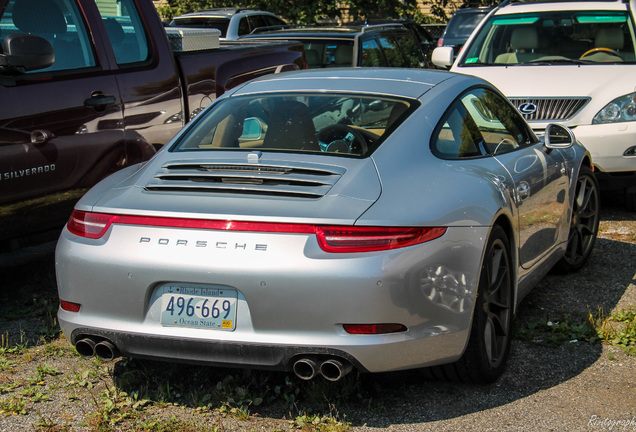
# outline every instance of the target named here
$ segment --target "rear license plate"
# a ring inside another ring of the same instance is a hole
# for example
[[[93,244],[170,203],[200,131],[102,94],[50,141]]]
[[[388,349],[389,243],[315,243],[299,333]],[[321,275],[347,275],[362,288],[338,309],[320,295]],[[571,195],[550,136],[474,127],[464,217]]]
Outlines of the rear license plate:
[[[234,330],[236,322],[237,291],[233,289],[176,285],[163,286],[162,300],[161,324],[165,326],[177,326],[201,328],[224,330]]]

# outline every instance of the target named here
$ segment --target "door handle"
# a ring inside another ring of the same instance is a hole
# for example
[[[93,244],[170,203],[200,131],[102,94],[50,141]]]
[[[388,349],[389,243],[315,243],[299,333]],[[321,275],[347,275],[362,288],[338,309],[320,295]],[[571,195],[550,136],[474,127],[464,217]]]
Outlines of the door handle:
[[[108,105],[116,103],[116,98],[111,95],[105,95],[100,92],[95,93],[89,98],[84,101],[84,106],[99,109],[103,109]]]

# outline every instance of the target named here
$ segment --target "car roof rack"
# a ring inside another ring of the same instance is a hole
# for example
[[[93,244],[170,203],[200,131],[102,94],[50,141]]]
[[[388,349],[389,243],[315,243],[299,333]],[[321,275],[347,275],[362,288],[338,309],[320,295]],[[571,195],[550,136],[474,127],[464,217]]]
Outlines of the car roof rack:
[[[395,29],[405,29],[404,25],[400,23],[387,23],[383,24],[367,24],[360,26],[361,28],[362,33],[364,33],[370,31],[388,30]]]
[[[296,26],[291,24],[287,25],[278,25],[266,26],[258,27],[251,31],[249,34],[255,34],[278,31],[279,30],[291,29],[295,29],[299,27]]]
[[[209,8],[192,11],[195,13],[214,12],[232,12],[235,14],[240,12],[249,11],[255,11],[259,10],[254,8],[236,7],[221,7],[217,8]]]

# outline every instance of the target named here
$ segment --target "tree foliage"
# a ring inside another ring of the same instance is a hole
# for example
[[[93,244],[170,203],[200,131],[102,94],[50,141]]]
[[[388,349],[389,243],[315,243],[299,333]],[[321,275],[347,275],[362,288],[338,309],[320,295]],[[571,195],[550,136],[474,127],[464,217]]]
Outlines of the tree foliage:
[[[424,16],[417,6],[417,0],[304,0],[300,2],[293,0],[168,0],[168,6],[159,6],[157,9],[163,19],[170,19],[175,16],[188,12],[209,8],[228,7],[238,7],[251,8],[270,11],[286,19],[291,23],[298,24],[314,24],[328,22],[342,22],[343,18],[348,21],[369,18],[394,18],[405,17],[412,18],[419,22],[434,22],[440,20],[433,17]],[[450,0],[430,0],[436,2]],[[439,18],[445,18],[444,14]],[[443,12],[443,8],[439,8]]]

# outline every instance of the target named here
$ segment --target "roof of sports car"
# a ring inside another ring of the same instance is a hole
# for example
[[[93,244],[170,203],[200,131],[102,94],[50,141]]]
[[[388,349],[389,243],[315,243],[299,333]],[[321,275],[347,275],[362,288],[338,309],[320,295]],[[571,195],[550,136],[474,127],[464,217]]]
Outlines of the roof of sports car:
[[[442,71],[418,69],[384,68],[331,68],[327,69],[312,69],[279,74],[271,74],[255,80],[235,90],[234,95],[287,91],[321,91],[344,92],[358,92],[391,95],[412,98],[418,98],[433,87],[449,79],[459,82],[463,80],[474,80],[476,78]]]

